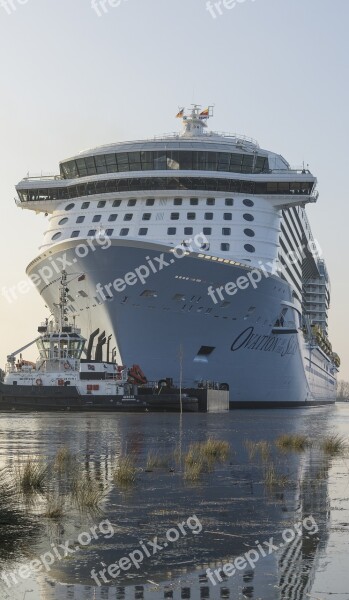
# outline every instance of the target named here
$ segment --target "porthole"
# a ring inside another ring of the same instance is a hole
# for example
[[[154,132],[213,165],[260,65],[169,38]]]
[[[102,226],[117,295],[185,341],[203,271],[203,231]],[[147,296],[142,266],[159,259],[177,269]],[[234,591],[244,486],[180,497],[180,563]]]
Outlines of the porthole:
[[[250,199],[244,199],[243,202],[244,205],[248,207],[252,207],[254,206],[254,202]]]
[[[223,219],[226,220],[232,220],[232,213],[224,213],[223,215]]]
[[[121,203],[121,200],[117,199],[118,200],[114,200],[112,206],[113,207],[120,207]]]
[[[249,244],[245,244],[244,247],[245,250],[250,253],[254,253],[255,251],[255,247],[253,245]]]
[[[85,218],[85,216],[79,216],[78,218],[77,216],[76,223],[83,223]]]
[[[231,228],[222,228],[222,235],[228,236],[231,235]]]
[[[77,230],[76,230],[72,232],[71,237],[71,238],[75,238],[78,237],[80,232]]]
[[[213,213],[205,213],[204,217],[206,221],[207,220],[213,220]]]
[[[225,201],[225,205],[228,206],[233,206],[233,202],[234,202],[232,198],[226,198]]]
[[[67,223],[68,222],[68,218],[66,217],[64,218],[62,218],[58,223],[59,226],[61,226]]]
[[[175,198],[174,201],[174,205],[178,206],[182,205],[182,199],[180,198]]]
[[[230,244],[228,243],[221,243],[221,250],[224,251],[229,251],[230,247]]]
[[[69,204],[65,207],[66,212],[67,211],[68,211],[72,210],[75,206],[75,204],[73,203],[71,203]]]
[[[244,220],[251,222],[254,221],[254,216],[248,213],[245,213],[243,216]]]
[[[97,208],[104,208],[106,204],[106,201],[99,201],[97,205]]]
[[[176,228],[172,227],[169,227],[167,230],[167,234],[170,235],[175,235],[176,233]]]
[[[96,235],[96,231],[95,229],[91,229],[90,231],[89,229],[88,236],[91,237],[92,237]]]
[[[92,222],[100,222],[101,220],[101,215],[95,215],[92,220]]]
[[[192,212],[188,212],[187,215],[187,220],[195,220],[196,218],[196,213]]]
[[[113,233],[114,229],[106,229],[105,233],[109,238]]]
[[[255,236],[255,232],[251,229],[246,228],[245,230],[244,228],[244,234],[249,237],[253,237]]]
[[[136,199],[131,199],[129,200],[127,205],[131,207],[135,206],[137,201]]]
[[[204,227],[203,230],[204,235],[211,235],[212,233],[212,228],[206,227]]]
[[[82,203],[81,207],[82,209],[86,209],[90,206],[90,202],[85,201],[85,202]]]
[[[131,213],[126,213],[124,216],[124,221],[131,221],[133,217],[133,214]]]
[[[51,239],[53,240],[51,241],[57,240],[62,235],[61,232],[58,232],[54,234]]]
[[[122,228],[120,232],[120,236],[127,236],[129,232],[129,229],[127,228]]]
[[[148,231],[148,228],[140,228],[138,234],[141,236],[147,235]]]
[[[193,228],[191,227],[185,227],[184,230],[184,234],[187,235],[192,235],[193,233]]]
[[[118,215],[116,214],[110,214],[108,220],[110,222],[114,222],[117,218]]]

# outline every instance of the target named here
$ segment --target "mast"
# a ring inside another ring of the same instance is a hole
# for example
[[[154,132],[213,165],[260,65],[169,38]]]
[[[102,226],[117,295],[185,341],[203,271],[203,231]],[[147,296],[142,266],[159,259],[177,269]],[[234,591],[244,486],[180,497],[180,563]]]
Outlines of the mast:
[[[181,118],[183,123],[183,130],[181,134],[180,133],[181,137],[193,137],[198,136],[205,135],[205,130],[207,127],[207,120],[213,116],[213,106],[210,106],[204,109],[203,110],[201,105],[193,104],[189,110],[190,114],[185,116],[185,110],[186,109],[182,108],[177,115],[177,118]]]

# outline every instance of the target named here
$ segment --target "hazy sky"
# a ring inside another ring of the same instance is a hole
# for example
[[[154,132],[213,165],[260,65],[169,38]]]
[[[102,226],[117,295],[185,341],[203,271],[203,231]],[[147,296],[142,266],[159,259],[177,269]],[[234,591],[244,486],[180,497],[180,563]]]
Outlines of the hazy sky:
[[[348,121],[349,3],[344,0],[264,0],[227,1],[214,19],[206,7],[206,0],[131,0],[111,0],[105,0],[105,14],[98,0],[93,10],[90,0],[0,0],[1,90],[0,130],[1,134],[1,286],[13,286],[25,278],[25,267],[36,256],[46,225],[46,217],[16,208],[14,186],[26,173],[57,172],[59,161],[89,147],[120,140],[146,137],[176,130],[180,123],[174,119],[178,105],[215,104],[215,118],[209,122],[213,130],[244,133],[258,139],[261,146],[283,154],[292,165],[299,166],[304,160],[319,180],[320,201],[308,210],[314,234],[323,249],[332,281],[332,307],[330,317],[330,339],[342,359],[341,377],[349,380],[349,351],[346,316],[349,293],[348,276],[348,147]],[[47,315],[39,293],[34,290],[10,304],[0,295],[1,311],[0,363],[4,366],[6,355],[36,336],[37,323]]]

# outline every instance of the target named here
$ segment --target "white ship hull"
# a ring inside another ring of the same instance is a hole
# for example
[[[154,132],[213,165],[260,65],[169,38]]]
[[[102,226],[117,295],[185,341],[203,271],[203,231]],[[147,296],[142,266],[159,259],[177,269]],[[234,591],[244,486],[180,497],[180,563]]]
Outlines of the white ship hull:
[[[28,267],[28,275],[39,274],[43,267],[52,267],[53,260],[65,256],[65,267],[68,274],[72,314],[78,314],[78,324],[87,339],[96,328],[110,338],[110,348],[116,347],[116,360],[126,364],[139,363],[150,381],[156,381],[167,376],[179,381],[180,355],[183,369],[183,386],[196,386],[199,381],[206,380],[229,384],[230,400],[236,406],[282,406],[326,403],[335,401],[336,381],[329,358],[317,348],[307,346],[295,308],[289,308],[286,324],[279,328],[275,326],[283,307],[293,305],[292,288],[287,282],[274,275],[263,277],[256,287],[252,285],[232,296],[225,295],[224,301],[214,302],[208,294],[208,287],[215,289],[248,274],[249,267],[239,266],[229,261],[219,263],[204,259],[202,255],[192,254],[176,259],[168,247],[132,240],[113,240],[109,249],[96,248],[84,258],[78,258],[75,249],[81,239],[55,244]],[[145,263],[145,256],[155,264],[163,252],[163,265],[155,273],[151,272],[144,283],[139,280],[117,292],[111,284]],[[45,302],[53,311],[59,285],[59,274],[56,278],[38,288]],[[95,291],[101,283],[102,294]]]

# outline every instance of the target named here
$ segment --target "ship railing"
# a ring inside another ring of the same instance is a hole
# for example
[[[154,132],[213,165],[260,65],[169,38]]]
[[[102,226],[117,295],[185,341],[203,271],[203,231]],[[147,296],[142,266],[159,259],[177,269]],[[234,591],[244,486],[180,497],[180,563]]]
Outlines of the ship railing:
[[[23,181],[38,180],[46,180],[50,181],[55,180],[61,180],[64,178],[59,174],[51,173],[43,174],[45,173],[37,174],[33,174],[27,173],[27,176],[23,178]]]
[[[193,137],[204,138],[212,138],[221,137],[226,138],[233,141],[237,144],[248,144],[258,148],[260,147],[258,141],[251,137],[241,134],[228,132],[212,131],[205,131],[196,136],[194,133]],[[183,135],[179,132],[173,132],[169,133],[161,134],[149,139],[160,141],[164,139],[183,139]]]

